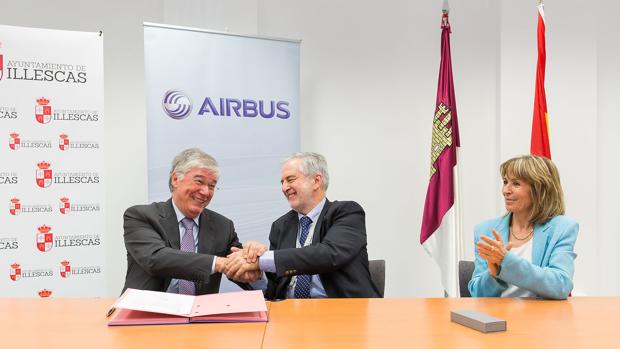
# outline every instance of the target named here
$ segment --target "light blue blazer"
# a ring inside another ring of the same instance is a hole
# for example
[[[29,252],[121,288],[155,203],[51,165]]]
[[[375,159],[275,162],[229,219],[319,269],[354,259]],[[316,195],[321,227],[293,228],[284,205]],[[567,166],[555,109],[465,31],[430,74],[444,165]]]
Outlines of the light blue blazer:
[[[509,251],[505,255],[496,278],[492,277],[488,272],[487,262],[478,255],[476,246],[482,234],[486,235],[494,239],[492,232],[493,228],[501,235],[504,243],[508,243],[509,225],[511,212],[501,217],[485,221],[475,226],[475,236],[474,240],[475,268],[468,287],[472,297],[499,297],[504,290],[511,284],[531,291],[539,297],[551,299],[566,299],[573,287],[572,279],[574,272],[574,260],[577,254],[573,251],[579,228],[578,223],[566,216],[557,216],[543,224],[538,224],[534,227],[531,263],[517,256]]]

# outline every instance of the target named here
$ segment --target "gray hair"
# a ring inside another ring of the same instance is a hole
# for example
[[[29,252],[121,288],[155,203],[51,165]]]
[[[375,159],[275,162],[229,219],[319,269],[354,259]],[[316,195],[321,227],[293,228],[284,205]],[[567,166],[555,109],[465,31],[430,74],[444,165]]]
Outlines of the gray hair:
[[[326,192],[329,184],[329,178],[327,162],[326,163],[325,157],[317,153],[309,152],[299,152],[293,154],[287,158],[282,162],[283,164],[296,159],[301,159],[299,170],[306,176],[310,176],[318,173],[323,177],[323,182],[322,189]]]
[[[200,149],[196,148],[191,148],[185,150],[180,153],[173,159],[169,177],[169,187],[171,192],[173,191],[172,180],[173,173],[176,173],[178,179],[182,180],[185,174],[193,168],[200,168],[208,170],[218,177],[219,177],[220,173],[217,161],[211,156]]]

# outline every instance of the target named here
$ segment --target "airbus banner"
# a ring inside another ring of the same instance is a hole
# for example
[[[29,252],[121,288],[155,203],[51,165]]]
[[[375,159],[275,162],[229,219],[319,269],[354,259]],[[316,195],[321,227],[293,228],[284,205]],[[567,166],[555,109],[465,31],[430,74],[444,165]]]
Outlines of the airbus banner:
[[[241,241],[254,240],[267,243],[271,223],[290,209],[280,190],[280,164],[284,158],[299,150],[299,41],[242,36],[188,28],[170,27],[154,24],[145,24],[144,29],[149,188],[149,202],[167,200],[170,196],[168,181],[172,158],[183,149],[197,147],[209,153],[219,162],[221,173],[217,191],[208,208],[232,219]],[[223,290],[234,288],[230,283],[223,283]]]

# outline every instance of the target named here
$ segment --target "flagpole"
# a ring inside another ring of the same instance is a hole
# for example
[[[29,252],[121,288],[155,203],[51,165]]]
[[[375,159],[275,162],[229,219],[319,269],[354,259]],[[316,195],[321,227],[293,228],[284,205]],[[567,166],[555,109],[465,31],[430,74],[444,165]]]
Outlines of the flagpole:
[[[444,14],[448,14],[449,12],[449,1],[447,0],[443,0],[442,7],[442,11]]]

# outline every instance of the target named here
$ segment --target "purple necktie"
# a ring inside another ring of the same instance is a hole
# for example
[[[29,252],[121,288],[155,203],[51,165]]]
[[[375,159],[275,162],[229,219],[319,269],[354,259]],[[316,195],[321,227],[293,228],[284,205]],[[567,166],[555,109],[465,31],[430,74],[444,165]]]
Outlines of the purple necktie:
[[[294,293],[295,298],[310,298],[311,279],[311,275],[297,275],[295,288]],[[301,229],[300,230],[299,242],[301,247],[303,247],[307,238],[309,233],[309,229],[312,222],[310,218],[306,216],[301,216],[299,223]]]
[[[193,232],[193,228],[195,223],[192,219],[186,217],[181,220],[181,223],[185,230],[185,232],[181,241],[181,251],[183,251],[195,253],[195,244]],[[179,287],[179,294],[195,295],[195,283],[191,281],[179,279],[178,285]]]

